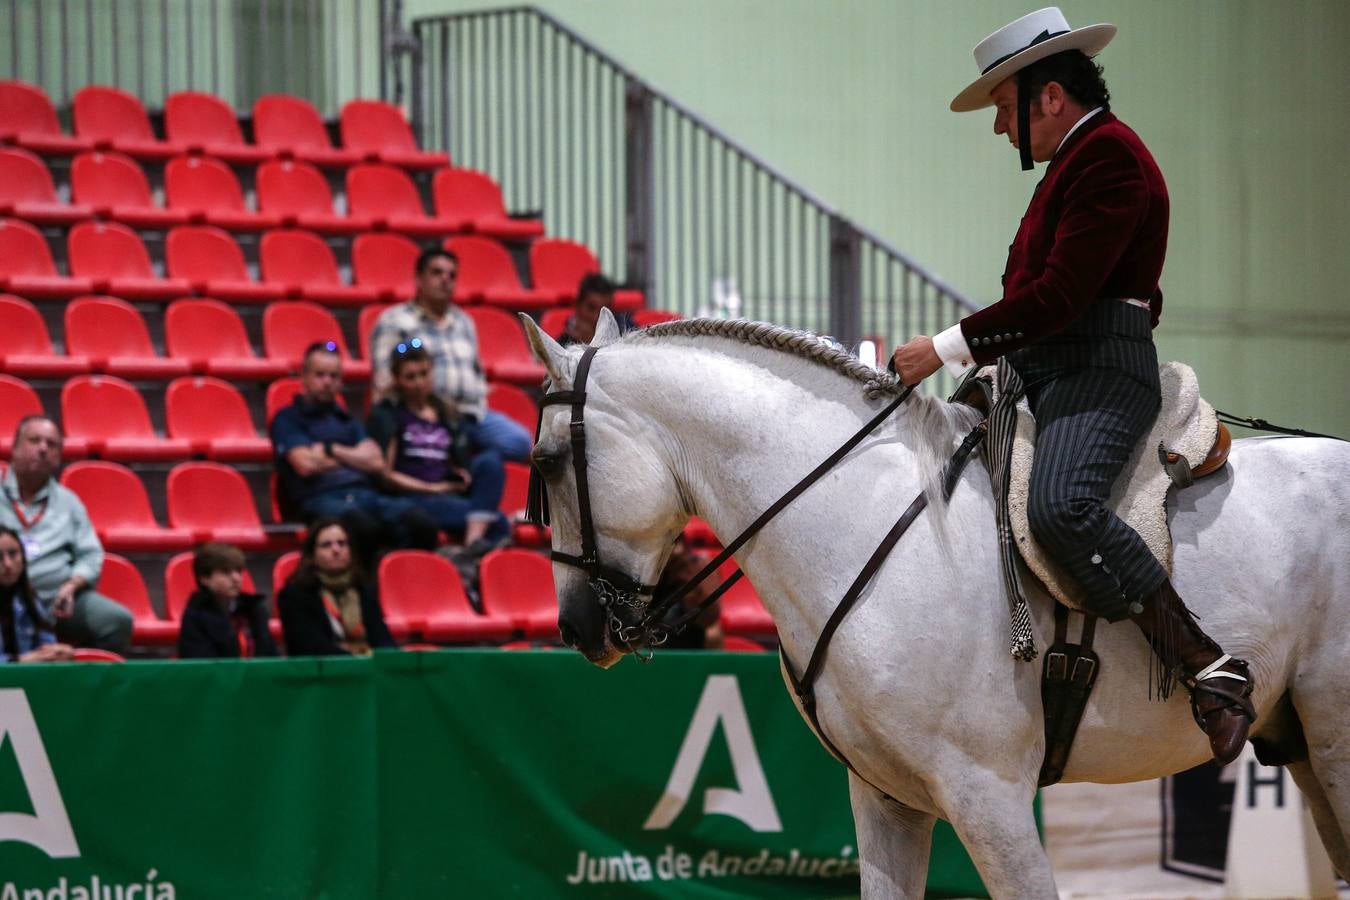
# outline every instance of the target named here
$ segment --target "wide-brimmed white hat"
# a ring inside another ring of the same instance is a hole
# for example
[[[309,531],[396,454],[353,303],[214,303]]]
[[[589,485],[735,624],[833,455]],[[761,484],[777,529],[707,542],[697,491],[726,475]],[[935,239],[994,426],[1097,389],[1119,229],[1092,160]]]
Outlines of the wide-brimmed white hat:
[[[991,34],[974,48],[974,58],[981,75],[953,99],[949,107],[955,112],[973,111],[992,105],[990,93],[1003,80],[1035,62],[1060,52],[1076,49],[1091,57],[1100,52],[1115,36],[1117,29],[1113,24],[1096,24],[1072,30],[1058,7],[1048,7],[1022,17]]]

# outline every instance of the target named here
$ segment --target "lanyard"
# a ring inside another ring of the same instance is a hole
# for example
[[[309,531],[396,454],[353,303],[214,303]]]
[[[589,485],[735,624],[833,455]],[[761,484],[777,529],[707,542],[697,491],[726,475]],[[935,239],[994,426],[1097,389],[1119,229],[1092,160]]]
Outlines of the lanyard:
[[[48,499],[45,499],[40,502],[37,513],[34,518],[30,521],[24,513],[21,502],[11,498],[11,506],[24,531],[28,531],[37,526],[44,516],[48,505]]]

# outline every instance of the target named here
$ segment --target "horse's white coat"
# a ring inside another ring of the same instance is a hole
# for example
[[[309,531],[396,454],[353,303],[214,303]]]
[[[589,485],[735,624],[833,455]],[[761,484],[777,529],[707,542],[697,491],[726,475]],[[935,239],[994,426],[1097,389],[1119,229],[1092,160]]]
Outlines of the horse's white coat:
[[[999,579],[991,487],[978,462],[969,467],[948,506],[931,506],[910,529],[834,637],[817,690],[821,726],[867,781],[850,780],[863,864],[864,896],[921,896],[933,817],[950,820],[995,897],[1047,897],[1056,892],[1031,809],[1043,749],[1039,663],[1017,663],[1008,653],[1009,612]],[[618,341],[608,315],[598,333],[586,404],[589,476],[600,557],[643,582],[656,582],[676,534],[695,513],[727,541],[866,422],[885,401],[864,401],[859,384],[807,359],[722,338],[637,337]],[[1256,678],[1257,734],[1286,690],[1301,716],[1312,758],[1294,773],[1311,801],[1323,839],[1341,874],[1350,874],[1345,836],[1350,820],[1350,640],[1350,447],[1313,438],[1237,441],[1226,470],[1179,493],[1171,514],[1177,588],[1225,650],[1249,660]],[[826,619],[884,533],[964,433],[968,413],[933,400],[913,401],[736,554],[777,624],[784,648],[800,672]],[[1207,740],[1191,719],[1184,690],[1164,704],[1146,698],[1150,652],[1133,624],[1102,626],[1096,644],[1104,665],[1065,774],[1065,781],[1126,782],[1182,771],[1209,758]],[[574,478],[568,465],[549,481],[555,548],[575,553],[579,545]],[[529,341],[558,387],[568,387],[579,350],[564,350],[528,323]],[[562,616],[585,620],[584,607],[595,603],[581,571],[554,564]],[[558,451],[568,445],[566,405],[545,412],[539,447]],[[578,648],[600,665],[620,658],[600,627],[579,634]],[[1041,651],[1052,641],[1049,599],[1038,592],[1031,599]]]

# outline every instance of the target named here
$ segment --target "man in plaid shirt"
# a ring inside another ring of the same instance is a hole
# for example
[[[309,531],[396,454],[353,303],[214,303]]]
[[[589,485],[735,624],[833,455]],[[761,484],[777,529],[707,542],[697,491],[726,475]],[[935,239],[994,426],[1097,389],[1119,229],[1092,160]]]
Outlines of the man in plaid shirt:
[[[436,394],[455,409],[479,422],[479,436],[484,445],[498,450],[506,460],[526,461],[532,445],[531,435],[514,420],[486,407],[487,382],[481,363],[475,327],[471,319],[451,302],[458,266],[457,257],[442,248],[424,250],[416,264],[416,295],[409,301],[390,308],[380,316],[372,333],[369,357],[373,368],[373,387],[377,400],[390,395],[394,380],[387,361],[398,344],[418,337],[433,360],[432,368]]]

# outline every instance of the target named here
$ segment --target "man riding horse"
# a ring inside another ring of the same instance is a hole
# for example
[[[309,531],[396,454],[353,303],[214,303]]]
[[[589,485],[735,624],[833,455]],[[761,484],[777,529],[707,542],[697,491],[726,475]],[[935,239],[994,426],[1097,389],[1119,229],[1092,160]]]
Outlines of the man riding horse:
[[[1226,764],[1239,754],[1256,713],[1249,699],[1254,684],[1246,662],[1228,655],[1197,625],[1160,564],[1137,533],[1104,506],[1116,478],[1161,408],[1159,374],[1152,332],[1163,307],[1159,281],[1165,254],[1169,214],[1167,188],[1152,155],[1138,136],[1110,112],[1110,95],[1093,58],[1114,37],[1117,28],[1106,23],[1072,30],[1058,8],[1047,8],[1018,19],[980,42],[974,52],[981,75],[950,103],[956,113],[995,106],[994,134],[1006,134],[1029,171],[1035,162],[1049,162],[1010,248],[1000,300],[932,338],[918,335],[893,353],[894,368],[906,384],[917,383],[944,365],[954,374],[1005,357],[1022,380],[1038,429],[1027,514],[1034,537],[1083,586],[1087,610],[1114,622],[1128,617],[1140,627],[1160,661],[1159,695],[1165,699],[1176,676],[1190,689],[1194,717],[1207,734],[1215,757]]]

